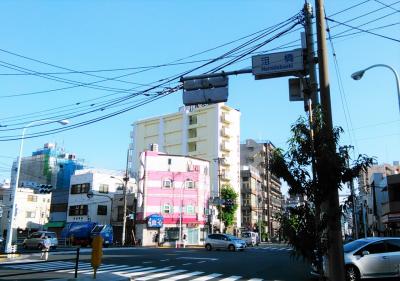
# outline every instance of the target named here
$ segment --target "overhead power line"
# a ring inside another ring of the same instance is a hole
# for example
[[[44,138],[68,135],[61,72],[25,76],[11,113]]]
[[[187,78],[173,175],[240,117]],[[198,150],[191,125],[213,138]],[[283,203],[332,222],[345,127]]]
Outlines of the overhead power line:
[[[363,29],[346,24],[327,17],[326,19],[332,22],[339,23],[337,24],[343,25],[352,29],[358,30],[362,32],[377,36],[382,38],[397,42],[398,43],[400,43],[400,40],[398,39],[383,35],[373,32]]]

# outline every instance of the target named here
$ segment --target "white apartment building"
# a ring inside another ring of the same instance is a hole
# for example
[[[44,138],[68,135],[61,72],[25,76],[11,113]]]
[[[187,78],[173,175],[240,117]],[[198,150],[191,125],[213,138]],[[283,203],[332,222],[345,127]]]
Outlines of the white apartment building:
[[[15,241],[17,237],[16,234],[17,229],[28,233],[34,231],[43,229],[43,225],[48,222],[50,209],[51,194],[40,194],[30,188],[17,188],[16,196],[15,200],[16,212],[13,228],[14,232],[13,237]],[[10,219],[11,210],[12,204],[11,199],[12,195],[11,194],[12,190],[9,184],[3,184],[0,188],[1,205],[3,212],[0,218],[1,224],[1,234],[6,237],[6,228]]]
[[[158,144],[158,150],[163,153],[196,157],[197,158],[208,160],[210,164],[211,189],[210,191],[211,197],[217,197],[219,193],[219,187],[228,184],[239,194],[238,203],[240,199],[240,112],[221,103],[204,106],[189,106],[180,108],[179,112],[161,116],[157,116],[142,120],[133,123],[133,128],[131,134],[131,148],[133,151],[131,160],[132,164],[132,171],[138,171],[140,165],[139,154],[148,149],[151,144]],[[240,208],[238,208],[236,216],[236,223],[235,227],[241,227]],[[218,161],[218,158],[223,158],[223,161]]]
[[[68,202],[68,207],[67,222],[91,221],[101,224],[110,224],[111,220],[111,212],[115,193],[122,193],[123,189],[123,177],[118,171],[103,171],[91,169],[86,169],[82,170],[77,170],[71,179]],[[132,184],[128,182],[128,192],[132,192],[133,188]],[[90,199],[87,195],[90,190],[93,191],[93,195]]]

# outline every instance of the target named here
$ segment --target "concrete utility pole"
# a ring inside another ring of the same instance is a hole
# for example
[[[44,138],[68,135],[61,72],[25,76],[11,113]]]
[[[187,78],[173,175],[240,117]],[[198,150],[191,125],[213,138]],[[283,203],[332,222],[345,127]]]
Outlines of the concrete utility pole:
[[[328,221],[327,231],[328,241],[328,272],[329,280],[341,281],[345,279],[345,274],[342,237],[341,228],[341,222],[339,202],[339,193],[336,185],[327,186],[328,192],[326,200],[322,205],[322,211],[326,213]],[[326,41],[326,33],[324,9],[324,0],[315,0],[318,49],[319,67],[320,96],[324,123],[322,130],[328,137],[328,148],[332,154],[336,153],[336,149],[333,137],[333,128],[331,106],[329,77]]]
[[[270,181],[271,183],[270,177],[271,179],[270,170],[270,157],[269,152],[270,154],[269,148],[270,142],[269,142],[265,144],[266,148],[266,174],[267,180],[266,178],[267,186],[267,200],[268,204],[267,208],[267,212],[268,232],[268,237],[269,241],[271,239],[272,231],[271,212],[271,201],[272,203],[271,196],[271,186]]]
[[[125,175],[123,179],[124,183],[123,190],[123,214],[123,220],[122,233],[122,237],[121,241],[123,246],[125,245],[126,236],[126,232],[127,208],[127,187],[129,179],[128,171],[129,155],[129,150],[128,148],[127,155],[126,166]]]
[[[218,197],[220,201],[221,199],[221,178],[222,176],[220,167],[221,163],[221,162],[225,160],[225,158],[219,157],[215,159],[213,159],[217,162],[218,168]],[[221,205],[220,212],[221,212],[220,215],[221,219],[220,220],[220,233],[222,233],[223,232],[222,219],[223,210],[221,204],[221,200],[220,203],[220,207]]]

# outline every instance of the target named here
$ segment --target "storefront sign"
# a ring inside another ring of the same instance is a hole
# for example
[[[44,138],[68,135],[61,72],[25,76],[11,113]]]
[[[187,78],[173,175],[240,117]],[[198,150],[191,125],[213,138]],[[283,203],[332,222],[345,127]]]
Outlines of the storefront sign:
[[[163,217],[161,215],[157,214],[153,214],[149,216],[148,215],[147,223],[147,227],[152,228],[161,228],[163,225]]]

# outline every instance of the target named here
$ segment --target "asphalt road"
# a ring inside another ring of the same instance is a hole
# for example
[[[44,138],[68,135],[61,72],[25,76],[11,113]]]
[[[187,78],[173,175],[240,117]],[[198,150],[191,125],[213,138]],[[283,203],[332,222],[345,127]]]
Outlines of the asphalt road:
[[[269,245],[251,248],[247,248],[244,252],[214,251],[209,252],[201,248],[188,248],[184,249],[162,248],[128,248],[106,249],[103,254],[103,264],[100,268],[99,274],[113,274],[117,276],[135,277],[136,280],[191,280],[198,278],[202,280],[233,280],[280,280],[300,281],[311,280],[308,265],[291,257],[289,248],[282,245]],[[23,265],[19,264],[0,266],[0,280],[41,280],[59,278],[73,278],[74,252],[57,251],[50,253],[49,261],[38,264],[29,264]],[[79,276],[89,276],[92,272],[90,265],[90,249],[83,249],[80,258],[80,267]],[[18,262],[25,262],[38,260],[40,254],[32,254]],[[25,273],[29,274],[1,278],[1,276],[17,273]]]

